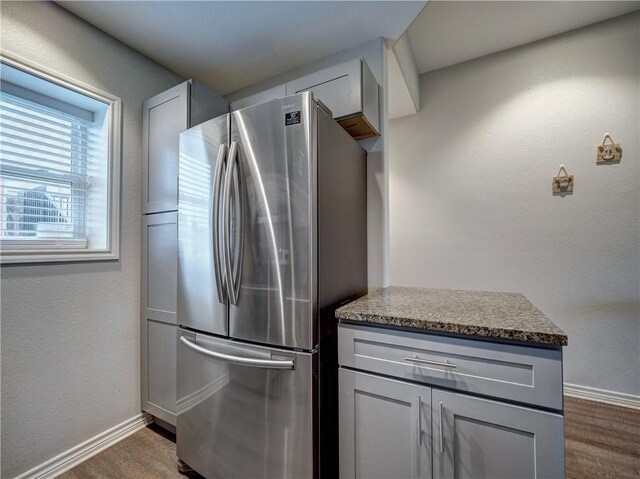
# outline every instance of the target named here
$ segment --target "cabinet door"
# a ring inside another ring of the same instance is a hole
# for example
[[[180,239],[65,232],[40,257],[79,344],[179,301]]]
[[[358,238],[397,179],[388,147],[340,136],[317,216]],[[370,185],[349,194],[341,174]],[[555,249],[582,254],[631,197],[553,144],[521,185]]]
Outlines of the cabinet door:
[[[143,102],[143,213],[154,213],[173,210],[177,210],[177,178],[179,151],[179,134],[188,128],[189,110],[189,82],[185,82]]]
[[[146,344],[143,344],[143,350],[147,351],[143,362],[147,367],[142,369],[147,373],[143,377],[143,405],[142,409],[174,426],[176,422],[176,388],[177,380],[176,371],[178,330],[177,326],[149,320],[146,325]]]
[[[338,64],[310,74],[287,83],[287,95],[292,95],[307,91],[313,92],[315,98],[320,100],[329,108],[336,119],[363,112],[362,99],[362,60],[357,58],[352,60]]]
[[[563,416],[512,405],[434,389],[432,394],[433,478],[511,479],[542,478],[564,478],[564,435]]]
[[[282,84],[260,91],[256,93],[236,100],[231,103],[231,111],[235,111],[244,108],[252,106],[275,99],[282,98],[287,96],[286,85]]]
[[[143,319],[151,319],[168,323],[177,324],[176,314],[177,304],[177,212],[159,214],[143,216],[142,263],[142,290],[141,294]]]
[[[431,478],[431,388],[411,384],[340,368],[339,372],[340,410],[339,416],[340,432],[340,479],[382,479]]]

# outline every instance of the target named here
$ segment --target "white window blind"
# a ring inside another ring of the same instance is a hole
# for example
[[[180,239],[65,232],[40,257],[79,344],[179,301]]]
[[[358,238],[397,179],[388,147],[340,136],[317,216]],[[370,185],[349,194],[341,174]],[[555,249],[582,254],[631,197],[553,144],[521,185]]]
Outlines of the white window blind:
[[[87,204],[92,153],[97,142],[89,120],[4,92],[0,96],[0,237],[4,247],[27,242],[36,249],[40,247],[82,248],[86,246]]]
[[[0,60],[0,264],[101,260],[115,260],[119,259],[120,172],[122,111],[120,98],[3,51]]]

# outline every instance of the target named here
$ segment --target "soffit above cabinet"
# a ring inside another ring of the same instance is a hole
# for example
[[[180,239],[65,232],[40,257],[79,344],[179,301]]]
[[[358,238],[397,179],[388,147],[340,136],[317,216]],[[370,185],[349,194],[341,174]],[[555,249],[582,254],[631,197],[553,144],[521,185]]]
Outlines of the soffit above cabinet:
[[[408,29],[409,38],[418,69],[420,74],[435,70],[542,39],[638,10],[640,6],[638,1],[463,1],[436,1],[432,0],[417,17]]]
[[[59,5],[154,60],[186,78],[195,78],[221,94],[228,93],[373,39],[379,37],[398,39],[424,6],[426,1],[333,1],[311,2],[298,1],[284,2],[176,2],[150,1],[146,2],[106,1],[81,2],[59,1]]]

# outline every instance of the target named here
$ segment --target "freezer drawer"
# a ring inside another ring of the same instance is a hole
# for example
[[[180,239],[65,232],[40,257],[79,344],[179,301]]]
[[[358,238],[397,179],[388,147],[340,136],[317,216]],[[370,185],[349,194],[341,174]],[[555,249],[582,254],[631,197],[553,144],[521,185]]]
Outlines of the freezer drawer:
[[[314,393],[317,389],[315,369],[317,362],[317,354],[295,352],[256,346],[182,330],[179,338],[178,353],[177,453],[179,458],[206,478],[292,478],[313,477],[314,439],[313,428],[314,406]]]

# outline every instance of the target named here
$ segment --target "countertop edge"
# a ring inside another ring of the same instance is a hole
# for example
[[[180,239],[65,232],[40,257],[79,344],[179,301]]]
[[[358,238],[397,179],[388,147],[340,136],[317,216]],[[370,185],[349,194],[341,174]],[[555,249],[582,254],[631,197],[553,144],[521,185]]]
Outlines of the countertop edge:
[[[568,345],[568,336],[564,335],[544,332],[538,332],[516,329],[458,324],[420,319],[409,318],[357,313],[350,311],[342,311],[340,307],[335,314],[337,319],[362,324],[394,326],[404,330],[444,333],[449,333],[470,338],[497,339],[533,346],[537,345],[559,347]]]

